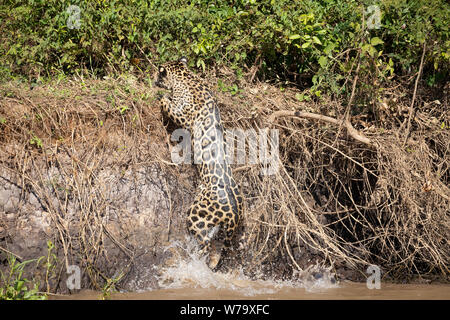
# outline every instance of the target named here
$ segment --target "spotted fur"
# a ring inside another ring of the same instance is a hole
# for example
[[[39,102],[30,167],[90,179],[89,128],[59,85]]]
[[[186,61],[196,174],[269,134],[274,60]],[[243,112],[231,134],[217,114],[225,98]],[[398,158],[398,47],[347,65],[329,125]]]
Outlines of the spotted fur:
[[[211,248],[211,242],[216,237],[223,240],[226,247],[230,246],[233,235],[242,215],[243,201],[238,186],[233,177],[231,169],[225,158],[225,151],[223,139],[223,129],[219,109],[211,92],[202,80],[188,70],[186,58],[182,58],[178,61],[170,62],[160,67],[155,84],[160,87],[170,90],[171,94],[164,95],[161,99],[163,111],[178,125],[189,130],[192,138],[194,154],[194,163],[198,163],[201,177],[201,185],[193,203],[188,212],[187,225],[189,231],[198,241],[202,248],[203,253],[209,252]],[[212,265],[217,265],[218,261],[214,261]]]

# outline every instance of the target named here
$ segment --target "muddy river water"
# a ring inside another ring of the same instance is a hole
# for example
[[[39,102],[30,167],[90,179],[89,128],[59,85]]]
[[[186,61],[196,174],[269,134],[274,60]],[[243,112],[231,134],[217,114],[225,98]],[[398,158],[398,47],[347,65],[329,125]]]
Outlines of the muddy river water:
[[[113,300],[134,300],[138,299],[167,300],[175,300],[179,299],[188,300],[213,300],[217,299],[234,300],[244,299],[257,300],[270,300],[274,299],[287,300],[331,299],[336,300],[344,299],[371,300],[375,299],[402,300],[406,299],[411,300],[418,299],[422,300],[433,299],[441,299],[450,300],[450,285],[442,284],[438,285],[430,284],[382,284],[380,289],[368,289],[365,283],[357,283],[346,282],[338,284],[335,288],[319,289],[311,291],[304,288],[286,287],[275,287],[261,286],[256,283],[253,284],[253,289],[257,288],[254,295],[244,290],[209,288],[191,288],[161,289],[142,292],[124,293],[114,293],[109,297]],[[91,291],[81,291],[80,293],[67,296],[62,296],[54,297],[54,299],[102,299],[101,292]]]
[[[116,292],[108,295],[109,299],[126,300],[236,300],[242,299],[249,300],[318,300],[322,299],[373,300],[379,299],[388,300],[404,299],[409,300],[418,299],[425,300],[429,299],[450,300],[450,284],[396,284],[385,282],[380,278],[376,282],[370,281],[358,283],[346,281],[336,281],[335,275],[328,269],[321,267],[314,267],[295,274],[291,280],[269,280],[262,275],[254,274],[251,278],[239,267],[228,272],[212,272],[207,265],[204,258],[199,258],[190,252],[194,250],[183,248],[188,254],[179,256],[171,266],[149,269],[148,272],[158,278],[158,289],[150,288],[143,288],[137,283],[135,292]],[[49,299],[102,299],[102,293],[97,291],[81,290],[73,295],[53,296]]]

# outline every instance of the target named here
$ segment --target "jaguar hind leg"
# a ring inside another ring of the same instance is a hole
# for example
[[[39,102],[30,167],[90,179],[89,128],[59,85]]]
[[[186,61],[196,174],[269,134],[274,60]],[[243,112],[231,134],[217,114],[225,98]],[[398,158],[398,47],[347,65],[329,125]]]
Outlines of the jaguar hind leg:
[[[231,224],[227,224],[225,228],[224,245],[227,249],[230,249],[232,246],[232,241],[235,231],[235,225],[231,226]]]
[[[213,270],[216,268],[219,263],[221,259],[221,250],[217,249],[213,241],[211,241],[210,240],[209,245],[205,251],[204,254],[208,254],[208,260],[207,262],[210,269]]]
[[[197,212],[195,206],[189,211],[188,222],[188,230],[191,235],[196,239],[200,246],[200,256],[208,255],[208,265],[211,269],[215,269],[220,261],[221,257],[221,250],[216,248],[213,240],[218,231],[219,227],[218,225],[213,227],[207,227],[208,223]]]
[[[221,250],[219,250],[216,246],[214,242],[209,236],[205,237],[201,240],[197,236],[196,238],[200,246],[200,256],[208,255],[207,262],[210,269],[215,269],[220,261],[221,257]]]

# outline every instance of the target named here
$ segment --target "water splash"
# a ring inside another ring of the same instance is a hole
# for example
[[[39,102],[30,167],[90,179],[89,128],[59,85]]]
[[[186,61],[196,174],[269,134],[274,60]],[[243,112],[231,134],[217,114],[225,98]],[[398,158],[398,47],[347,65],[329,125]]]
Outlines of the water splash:
[[[200,257],[197,255],[198,247],[195,241],[188,238],[184,241],[174,241],[165,249],[173,253],[173,257],[170,266],[162,268],[158,280],[159,286],[163,289],[196,288],[201,288],[206,289],[210,288],[232,290],[237,292],[246,296],[253,296],[263,294],[273,294],[282,289],[291,288],[303,288],[308,292],[321,292],[330,288],[334,288],[338,287],[333,274],[327,269],[317,266],[312,267],[304,271],[294,273],[293,280],[264,280],[259,277],[252,279],[245,275],[241,267],[239,267],[227,273],[211,271],[206,262],[206,257]]]
[[[303,271],[294,271],[293,278],[297,278],[298,280],[307,292],[316,293],[320,293],[332,288],[338,288],[339,286],[335,278],[335,274],[331,272],[331,268],[326,268],[322,266],[318,265],[314,265]]]

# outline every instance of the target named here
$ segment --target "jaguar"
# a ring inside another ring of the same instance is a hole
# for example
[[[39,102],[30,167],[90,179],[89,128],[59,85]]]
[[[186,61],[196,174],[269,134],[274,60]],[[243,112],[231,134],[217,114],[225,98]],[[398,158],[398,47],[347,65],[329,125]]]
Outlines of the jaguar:
[[[214,243],[216,239],[223,244],[225,248],[230,248],[233,236],[243,214],[243,199],[240,189],[233,176],[231,168],[225,155],[225,148],[223,136],[224,131],[218,106],[212,92],[204,80],[189,70],[187,58],[183,57],[179,60],[166,63],[160,66],[156,78],[155,85],[169,92],[159,97],[161,103],[162,111],[176,124],[189,131],[194,152],[194,163],[198,165],[200,177],[200,184],[193,202],[188,211],[187,218],[187,230],[198,240],[201,255],[208,255],[208,264],[211,269],[215,269],[221,258],[221,250],[216,250]]]

